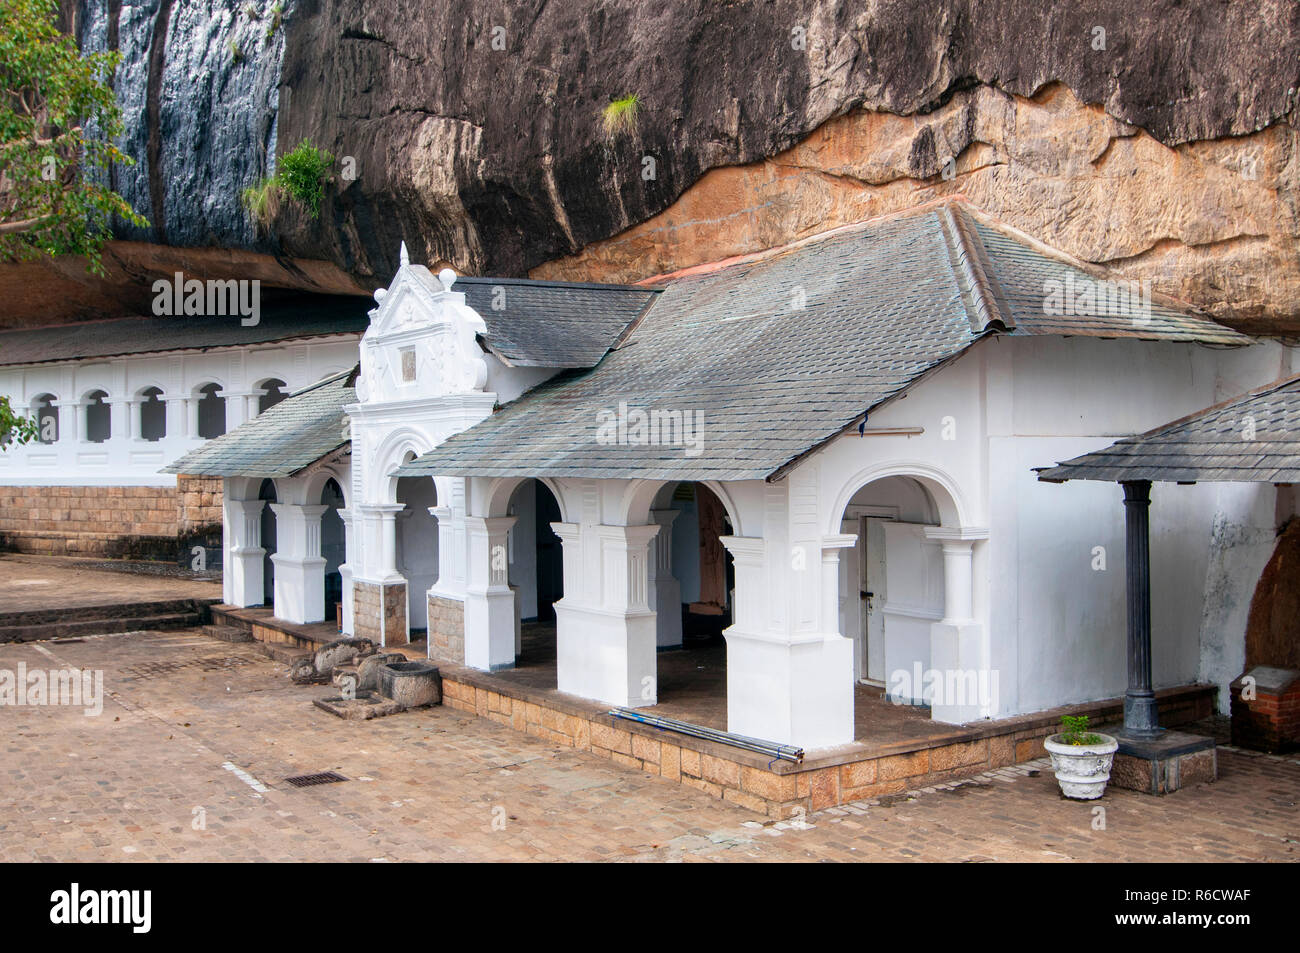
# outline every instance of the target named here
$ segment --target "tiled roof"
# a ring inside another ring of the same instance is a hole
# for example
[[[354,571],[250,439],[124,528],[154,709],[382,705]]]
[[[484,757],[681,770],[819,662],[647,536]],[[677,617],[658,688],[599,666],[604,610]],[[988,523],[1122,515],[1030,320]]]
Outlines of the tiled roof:
[[[1199,412],[1139,436],[1125,438],[1105,448],[1040,471],[1039,480],[1057,482],[1075,479],[1115,482],[1137,480],[1169,482],[1250,482],[1289,483],[1300,482],[1300,376],[1272,385]]]
[[[487,328],[484,343],[492,353],[511,365],[565,368],[593,367],[658,294],[658,288],[508,279],[458,277],[452,290],[466,294],[466,303],[483,318]]]
[[[195,316],[123,318],[49,327],[0,331],[0,366],[113,357],[178,350],[203,349],[267,343],[284,340],[341,334],[361,335],[368,326],[367,311],[374,303],[368,298],[353,296],[299,295],[289,300],[263,304],[258,325],[244,327],[237,315],[222,317]]]
[[[274,478],[292,476],[323,457],[348,445],[347,418],[343,408],[356,401],[355,389],[350,385],[354,370],[331,377],[293,394],[239,427],[196,448],[165,468],[161,472],[206,476]]]
[[[859,420],[864,412],[899,393],[922,374],[958,354],[986,333],[1120,336],[1244,345],[1249,339],[1194,314],[1155,304],[1149,319],[1044,314],[1046,280],[1092,280],[1091,273],[982,218],[963,203],[943,203],[825,234],[767,254],[685,273],[670,282],[628,337],[593,370],[563,373],[502,408],[489,418],[400,469],[403,474],[424,474],[738,480],[765,478]],[[681,445],[641,444],[628,440],[611,442],[608,421],[622,406],[635,411],[701,415],[701,444],[695,455]]]
[[[244,327],[237,316],[215,318],[198,316],[125,318],[53,327],[0,331],[0,366],[123,356],[168,351],[246,345],[335,334],[360,334],[367,330],[372,299],[354,296],[305,295],[263,305],[258,326]],[[593,367],[657,294],[657,288],[509,279],[459,277],[453,289],[466,295],[466,303],[483,317],[487,328],[482,344],[508,364],[562,368]],[[419,277],[437,282],[423,266],[413,266]]]

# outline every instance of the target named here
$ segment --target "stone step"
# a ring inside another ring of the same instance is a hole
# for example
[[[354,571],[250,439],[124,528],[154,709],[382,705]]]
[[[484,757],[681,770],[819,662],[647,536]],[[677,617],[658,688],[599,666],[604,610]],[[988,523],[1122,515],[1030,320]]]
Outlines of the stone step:
[[[290,665],[300,658],[310,658],[314,657],[314,652],[304,650],[284,644],[253,640],[250,644],[252,648],[271,659]]]
[[[33,624],[0,626],[0,643],[26,642],[147,630],[167,630],[197,627],[203,623],[203,616],[196,612],[171,613],[102,619],[81,619]]]
[[[204,625],[202,629],[204,634],[212,638],[234,643],[245,643],[254,641],[251,632],[236,626],[220,625]]]
[[[17,612],[0,612],[0,628],[84,620],[124,618],[190,612],[206,613],[215,600],[182,598],[144,602],[125,602],[99,605],[66,607],[49,609],[26,610]]]

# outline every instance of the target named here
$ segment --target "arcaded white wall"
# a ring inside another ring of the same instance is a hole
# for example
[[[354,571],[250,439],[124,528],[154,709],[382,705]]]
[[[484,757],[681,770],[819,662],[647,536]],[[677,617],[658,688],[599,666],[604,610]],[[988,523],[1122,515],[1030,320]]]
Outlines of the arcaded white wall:
[[[195,353],[177,353],[0,369],[0,388],[24,414],[38,395],[52,393],[59,399],[59,439],[51,445],[34,443],[0,453],[0,485],[175,485],[175,476],[156,472],[204,442],[197,434],[195,406],[202,384],[219,384],[225,405],[227,431],[257,415],[262,383],[272,378],[285,381],[289,391],[296,391],[334,373],[353,367],[357,360],[356,335],[341,335],[299,343],[276,343]],[[85,407],[72,407],[96,389],[107,392],[111,411],[111,437],[100,444],[85,441]],[[161,388],[166,406],[166,436],[153,442],[140,437],[140,393],[151,387]]]

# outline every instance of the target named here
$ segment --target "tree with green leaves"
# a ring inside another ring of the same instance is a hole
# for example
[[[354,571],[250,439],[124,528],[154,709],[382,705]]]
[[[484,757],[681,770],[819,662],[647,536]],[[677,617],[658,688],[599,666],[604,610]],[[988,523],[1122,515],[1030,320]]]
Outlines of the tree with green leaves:
[[[19,445],[27,443],[36,437],[38,424],[34,418],[19,416],[13,410],[8,397],[0,395],[0,452],[12,445]]]
[[[113,217],[141,226],[148,224],[122,197],[97,181],[114,163],[132,163],[113,143],[123,130],[120,112],[110,82],[121,56],[116,52],[82,54],[73,39],[57,27],[57,0],[0,0],[0,262],[68,254],[86,256],[90,270],[102,274],[101,249],[110,236]]]

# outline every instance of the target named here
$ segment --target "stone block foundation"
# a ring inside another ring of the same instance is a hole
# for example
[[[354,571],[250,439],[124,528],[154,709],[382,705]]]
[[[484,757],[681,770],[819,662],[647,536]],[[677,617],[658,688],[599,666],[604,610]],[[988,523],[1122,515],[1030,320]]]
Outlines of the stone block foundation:
[[[1110,783],[1119,787],[1154,795],[1165,795],[1194,784],[1217,780],[1217,755],[1214,739],[1167,730],[1156,739],[1147,740],[1129,739],[1120,732],[1115,733],[1120,745],[1112,764]]]
[[[458,600],[430,595],[428,599],[428,636],[429,650],[432,656],[463,662],[465,657],[464,648],[464,603]]]
[[[35,554],[186,561],[194,545],[207,547],[207,568],[220,567],[222,531],[222,488],[220,478],[181,476],[174,487],[136,486],[0,486],[0,550]]]
[[[973,727],[957,740],[926,741],[887,750],[863,742],[824,754],[813,753],[801,764],[778,762],[729,746],[680,735],[608,716],[607,707],[514,684],[480,671],[440,661],[444,704],[557,744],[578,748],[630,769],[661,777],[772,818],[785,819],[849,802],[898,793],[1044,757],[1043,739],[1059,730],[1060,714],[1087,714],[1099,725],[1122,718],[1122,699],[1079,705]],[[1184,723],[1213,713],[1214,689],[1205,685],[1158,692],[1162,722]]]
[[[353,637],[370,639],[377,644],[387,646],[404,645],[409,643],[409,630],[407,624],[407,586],[404,581],[387,583],[373,583],[353,579]]]

